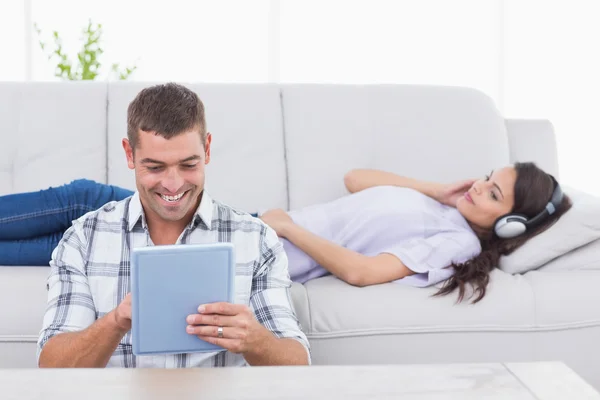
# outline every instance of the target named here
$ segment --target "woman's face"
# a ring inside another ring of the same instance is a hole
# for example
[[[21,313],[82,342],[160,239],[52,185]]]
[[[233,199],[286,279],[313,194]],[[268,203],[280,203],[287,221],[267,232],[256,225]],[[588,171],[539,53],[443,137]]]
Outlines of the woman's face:
[[[475,182],[464,196],[457,201],[457,209],[469,222],[479,227],[487,230],[491,229],[498,218],[508,213],[510,213],[514,206],[514,188],[517,176],[516,169],[510,165],[501,169],[494,171],[488,176]]]

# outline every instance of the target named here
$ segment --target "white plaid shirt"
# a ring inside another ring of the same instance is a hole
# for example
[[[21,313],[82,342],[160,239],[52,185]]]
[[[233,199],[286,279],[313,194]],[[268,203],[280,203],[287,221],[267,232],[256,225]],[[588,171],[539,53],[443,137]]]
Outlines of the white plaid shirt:
[[[47,285],[48,293],[48,304],[38,342],[37,357],[48,340],[56,334],[83,330],[116,307],[130,290],[130,249],[152,245],[138,192],[121,202],[110,202],[98,210],[89,213],[74,221],[53,253]],[[308,342],[291,307],[288,261],[282,245],[274,231],[259,220],[215,201],[204,191],[200,204],[192,220],[178,239],[177,244],[191,244],[232,242],[236,250],[235,303],[249,305],[259,322],[279,338],[293,338],[303,344],[310,356]],[[222,350],[217,352],[150,356],[135,356],[132,352],[131,332],[127,332],[108,362],[109,367],[158,367],[162,368],[242,366],[247,364],[243,356]]]

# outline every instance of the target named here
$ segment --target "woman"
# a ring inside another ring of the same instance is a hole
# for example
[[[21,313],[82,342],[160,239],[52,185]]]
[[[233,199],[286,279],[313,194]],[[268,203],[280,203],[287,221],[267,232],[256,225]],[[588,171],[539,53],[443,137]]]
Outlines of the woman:
[[[351,284],[361,286],[397,281],[416,286],[427,286],[445,282],[437,294],[448,294],[458,289],[460,302],[464,297],[467,285],[473,285],[476,303],[484,297],[490,273],[498,264],[500,256],[509,254],[528,240],[549,227],[571,207],[571,202],[554,179],[532,163],[517,163],[493,172],[483,179],[466,181],[448,185],[420,181],[377,170],[354,170],[345,175],[345,183],[350,195],[326,204],[321,204],[288,213],[281,210],[268,211],[259,217],[274,229],[282,239],[288,257],[292,280],[302,282],[330,273]],[[522,221],[527,218],[533,222],[524,233],[517,235],[524,226]],[[509,219],[501,218],[509,214],[517,214]],[[555,201],[547,210],[550,199]]]
[[[544,211],[557,185],[552,177],[531,163],[518,163],[493,172],[481,180],[470,180],[448,185],[420,181],[377,170],[353,170],[346,175],[345,182],[349,195],[328,203],[310,206],[297,211],[270,210],[259,217],[280,236],[289,259],[290,276],[293,281],[302,282],[330,273],[353,285],[362,286],[394,281],[422,287],[446,282],[438,294],[446,294],[458,289],[460,301],[464,298],[466,285],[471,284],[477,295],[474,302],[481,300],[485,294],[490,272],[498,263],[499,257],[510,253],[530,238],[549,227],[571,206],[569,198],[563,195],[553,213],[537,219],[538,224],[515,238],[503,239],[493,229],[499,219],[509,213],[517,213],[532,218]],[[47,265],[51,253],[72,220],[113,200],[120,200],[131,195],[131,191],[80,179],[67,185],[38,192],[3,196],[0,201],[0,265]]]

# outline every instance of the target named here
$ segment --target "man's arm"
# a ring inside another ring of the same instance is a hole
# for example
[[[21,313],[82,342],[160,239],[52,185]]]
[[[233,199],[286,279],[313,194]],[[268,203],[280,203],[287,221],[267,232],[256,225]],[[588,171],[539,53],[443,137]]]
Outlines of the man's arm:
[[[105,367],[122,337],[130,329],[130,300],[129,296],[113,311],[96,321],[96,311],[84,266],[84,256],[86,245],[81,223],[76,223],[68,229],[53,254],[48,281],[48,303],[38,344],[38,367]]]
[[[122,338],[128,330],[118,325],[115,309],[82,331],[78,332],[70,332],[59,334],[48,340],[40,354],[39,367],[44,368],[71,367],[77,368],[96,367],[102,368],[106,366]]]
[[[309,365],[308,351],[301,343],[294,339],[284,338],[277,338],[273,336],[266,343],[264,351],[258,352],[249,352],[243,355],[250,365],[255,366],[291,365]]]
[[[260,323],[255,316],[253,311],[246,305],[226,303],[213,303],[200,306],[197,314],[190,315],[186,321],[190,324],[187,328],[187,333],[195,335],[203,340],[220,346],[234,353],[242,354],[248,363],[253,366],[294,365],[306,365],[310,363],[308,347],[301,339],[294,339],[280,336],[286,333],[280,332],[272,332]],[[219,328],[222,328],[222,336],[219,336]]]
[[[311,363],[309,343],[292,308],[290,291],[291,281],[289,277],[288,260],[282,244],[274,230],[265,224],[266,231],[261,236],[261,267],[254,276],[250,303],[254,314],[261,325],[265,327],[273,339],[264,341],[264,348],[252,349],[244,355],[247,361],[252,365],[281,365],[294,364],[306,365]]]
[[[308,340],[300,328],[298,320],[292,309],[289,291],[291,284],[287,267],[288,261],[282,245],[272,229],[264,225],[265,232],[261,233],[260,246],[261,257],[258,270],[254,272],[250,302],[250,307],[241,304],[217,303],[201,305],[198,310],[198,314],[189,315],[187,333],[198,336],[205,341],[221,346],[234,353],[241,353],[250,365],[310,365],[310,353]],[[222,337],[219,337],[219,327],[222,327]]]

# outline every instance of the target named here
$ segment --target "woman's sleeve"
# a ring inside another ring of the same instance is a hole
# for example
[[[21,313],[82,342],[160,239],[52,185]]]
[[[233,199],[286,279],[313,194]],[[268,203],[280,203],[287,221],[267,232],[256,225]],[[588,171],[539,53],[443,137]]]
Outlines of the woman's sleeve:
[[[405,266],[416,274],[397,280],[416,286],[429,286],[449,278],[453,273],[453,269],[449,267],[453,264],[461,264],[478,255],[481,251],[481,245],[476,236],[469,232],[443,232],[424,238],[412,239],[386,249],[381,253],[389,253],[399,258]]]

